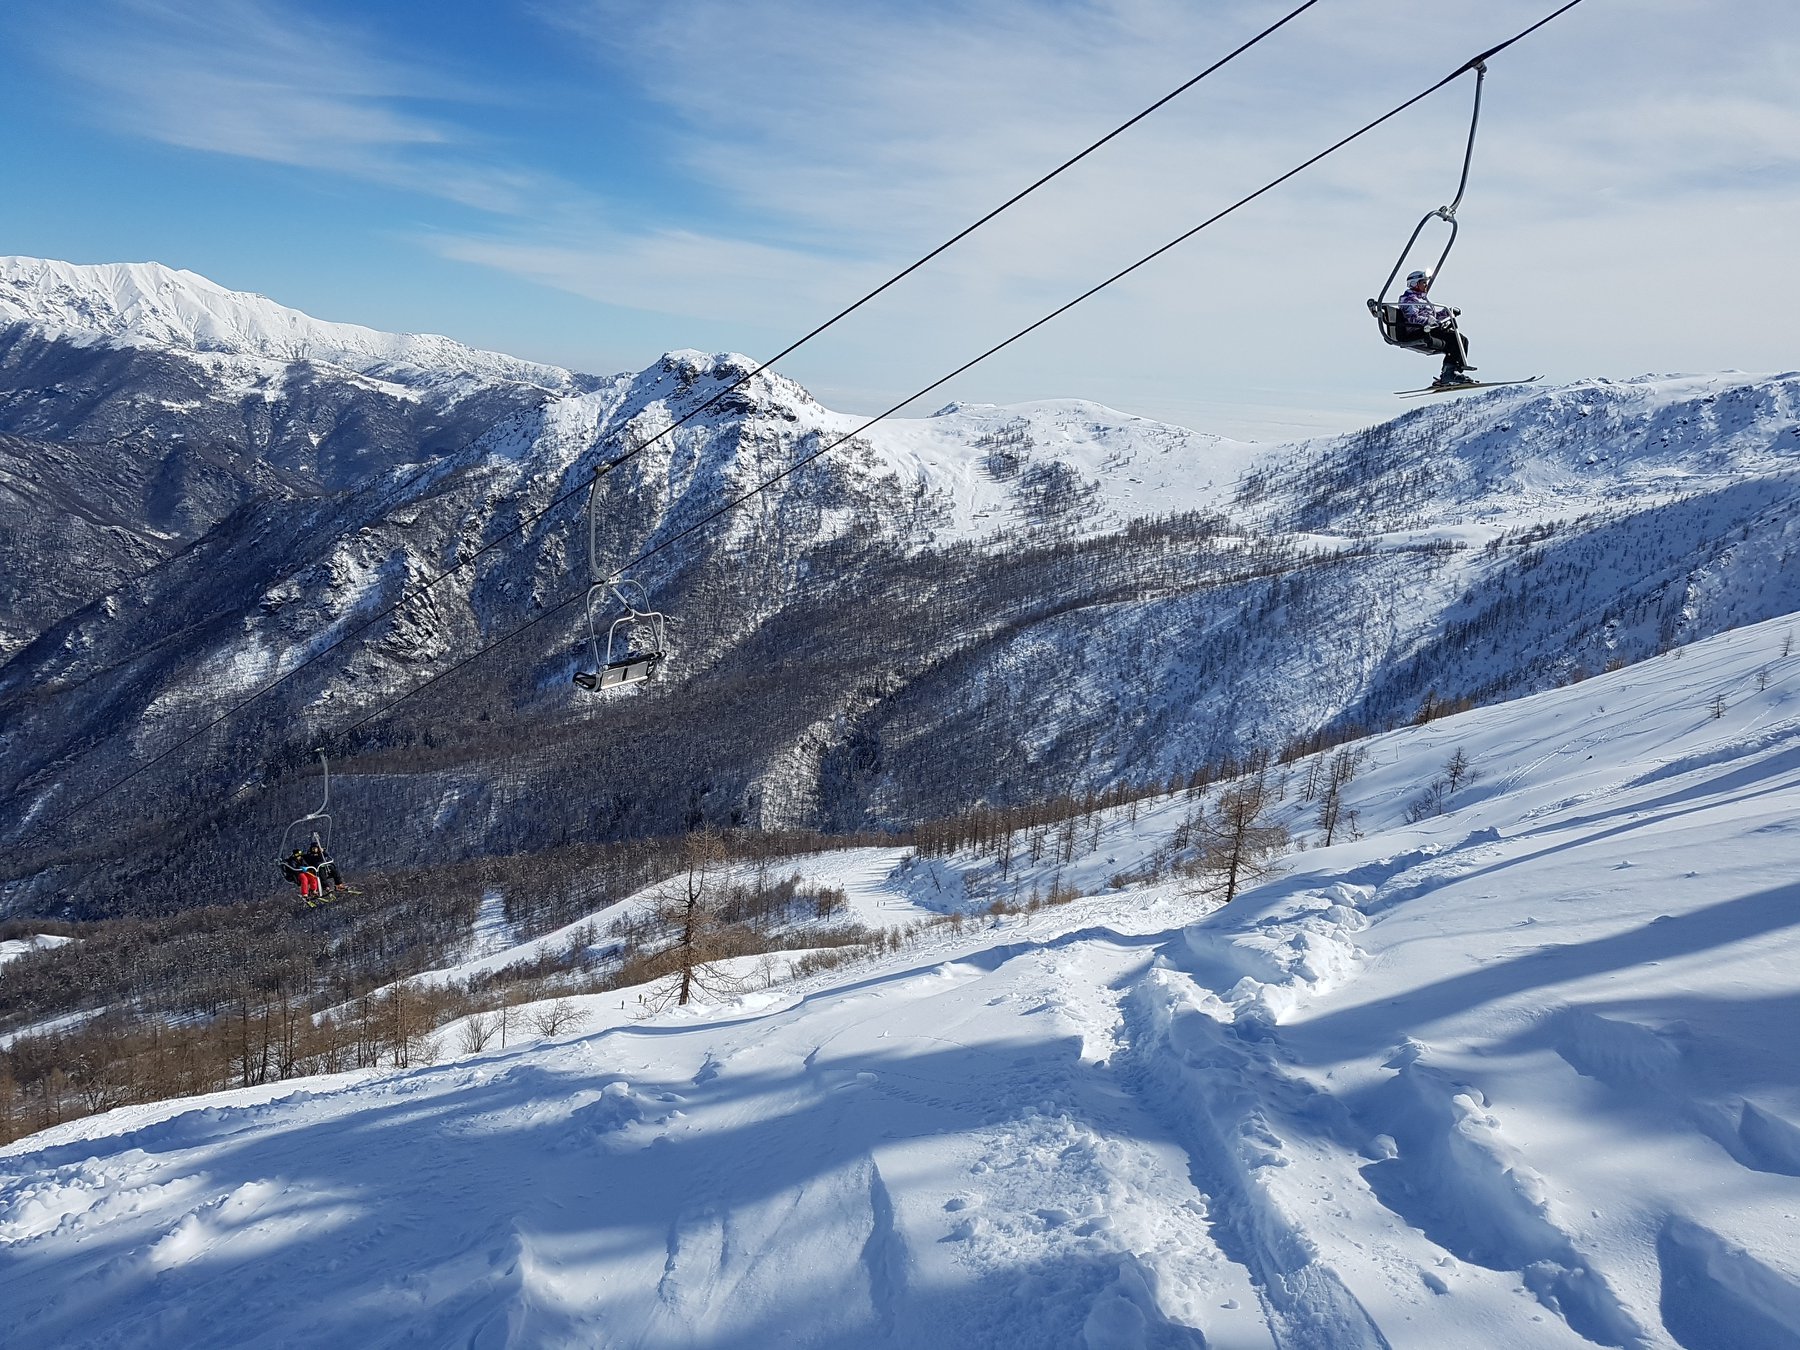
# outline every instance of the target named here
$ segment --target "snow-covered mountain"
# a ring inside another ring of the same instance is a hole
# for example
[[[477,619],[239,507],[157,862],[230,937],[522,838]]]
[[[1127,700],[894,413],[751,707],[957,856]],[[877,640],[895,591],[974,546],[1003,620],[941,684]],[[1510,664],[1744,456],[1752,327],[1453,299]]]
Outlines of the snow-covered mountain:
[[[226,289],[197,274],[152,262],[86,265],[18,256],[0,256],[0,324],[25,322],[53,335],[186,352],[254,358],[286,365],[306,361],[411,384],[422,378],[520,382],[559,392],[576,388],[578,380],[569,370],[475,349],[442,336],[382,333],[362,326],[322,321],[258,295]]]
[[[500,421],[596,383],[592,378],[469,348],[442,338],[387,334],[351,325],[324,323],[256,296],[226,290],[200,277],[151,264],[89,266],[16,257],[0,259],[0,565],[0,658],[11,654],[43,628],[177,552],[253,499],[301,499],[363,485],[382,471],[464,449]]]
[[[539,1036],[516,1008],[512,1043],[469,1051],[447,1027],[436,1065],[335,1075],[108,1112],[0,1148],[0,1313],[9,1337],[28,1345],[592,1345],[628,1348],[769,1346],[1299,1350],[1616,1346],[1644,1350],[1775,1350],[1800,1344],[1800,1049],[1785,1030],[1800,1002],[1795,876],[1800,850],[1800,657],[1785,619],[1728,633],[1591,680],[1364,741],[1345,794],[1361,833],[1321,848],[1303,760],[1285,773],[1280,814],[1316,846],[1286,856],[1282,874],[1218,910],[1179,879],[1131,883],[1205,802],[1182,793],[1106,814],[1070,861],[1017,859],[1004,879],[991,851],[913,860],[896,849],[817,854],[794,865],[847,890],[860,917],[895,930],[893,950],[791,983],[746,966],[739,991],[648,1014],[630,988],[580,999],[585,1028]],[[1090,892],[1069,905],[987,918],[988,901],[1057,880]],[[1460,751],[1470,771],[1421,818],[1412,805]],[[968,922],[916,926],[946,908]]]
[[[1798,1005],[1791,874],[1800,859],[1800,372],[1493,389],[1341,437],[1250,447],[1076,401],[964,407],[859,430],[778,374],[731,355],[673,352],[639,373],[590,377],[318,323],[199,279],[145,269],[18,264],[0,293],[0,914],[52,918],[244,903],[274,886],[270,856],[289,821],[318,802],[311,747],[329,750],[338,860],[388,898],[299,911],[213,910],[221,940],[73,927],[66,952],[10,926],[7,1036],[121,1021],[104,1052],[28,1036],[0,1103],[12,1124],[159,1094],[213,1043],[156,1039],[183,1018],[239,1018],[243,1082],[323,1063],[299,1055],[307,1013],[349,998],[416,1059],[196,1102],[135,1105],[0,1148],[0,1340],[24,1344],[1251,1347],[1800,1345],[1800,1056],[1778,1032]],[[625,988],[585,998],[588,1033],[515,1038],[499,1053],[362,994],[373,982],[410,995],[531,965],[535,981],[617,960],[615,921],[639,921],[661,892],[635,889],[698,825],[835,832],[1000,805],[1071,803],[1070,816],[977,850],[820,852],[796,864],[882,939],[797,955],[759,952],[685,1012]],[[588,525],[581,507],[598,470],[593,541],[671,615],[669,661],[645,688],[590,698],[568,678],[587,658]],[[1265,807],[1303,841],[1277,876],[1215,912],[1185,868],[1245,756],[1264,765]],[[115,993],[55,977],[70,953]]]
[[[432,399],[359,369],[287,364],[255,391],[204,363],[271,359],[49,337],[40,315],[0,348],[0,432],[70,446],[73,466],[163,466],[203,436],[219,512],[186,525],[167,551],[123,537],[108,580],[0,665],[0,835],[9,846],[10,901],[108,908],[125,891],[267,885],[258,839],[276,832],[292,795],[278,780],[316,744],[483,648],[482,658],[336,745],[343,805],[368,866],[680,831],[696,823],[847,829],[1187,772],[1209,760],[1543,689],[1800,606],[1795,568],[1800,375],[1713,375],[1481,392],[1414,410],[1368,431],[1291,446],[1251,447],[1068,399],[1008,408],[969,405],[882,423],[783,478],[781,473],[860,425],[771,371],[725,393],[751,366],[744,357],[684,352],[565,393],[514,382]],[[585,702],[568,681],[587,655],[585,486],[598,467],[637,451],[602,482],[597,523],[603,571],[658,550],[635,574],[674,620],[666,678],[639,692]],[[96,857],[148,817],[177,824],[131,854],[148,871],[134,880],[59,856],[29,832],[278,676],[283,682],[196,749],[89,812]],[[147,491],[116,509],[173,534],[152,511],[198,495]],[[430,597],[376,617],[430,581]],[[717,522],[698,524],[773,479]]]

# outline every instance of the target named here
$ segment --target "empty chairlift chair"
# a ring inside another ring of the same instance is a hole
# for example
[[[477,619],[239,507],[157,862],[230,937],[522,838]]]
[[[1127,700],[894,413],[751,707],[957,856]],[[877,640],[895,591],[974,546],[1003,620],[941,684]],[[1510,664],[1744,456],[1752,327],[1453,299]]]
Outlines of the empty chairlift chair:
[[[666,655],[666,618],[662,613],[649,609],[647,593],[636,583],[624,579],[617,583],[597,583],[590,587],[587,599],[592,669],[579,671],[572,676],[575,684],[589,691],[601,691],[646,681],[658,670]],[[597,612],[597,604],[607,592],[626,610],[606,625],[606,641],[602,645],[599,634],[602,621]],[[628,587],[634,590],[643,603],[635,603],[627,592]]]

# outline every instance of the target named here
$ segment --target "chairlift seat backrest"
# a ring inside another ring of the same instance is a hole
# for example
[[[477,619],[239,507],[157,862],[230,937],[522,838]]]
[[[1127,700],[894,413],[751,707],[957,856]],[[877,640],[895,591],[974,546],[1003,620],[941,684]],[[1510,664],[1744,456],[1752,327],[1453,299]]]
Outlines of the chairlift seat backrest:
[[[1404,321],[1399,305],[1371,299],[1366,302],[1371,314],[1375,317],[1383,339],[1388,344],[1427,354],[1437,354],[1438,349],[1432,345],[1421,327]]]
[[[654,674],[662,659],[661,652],[647,652],[611,662],[594,672],[578,672],[572,677],[575,684],[590,691],[599,691],[647,681]]]

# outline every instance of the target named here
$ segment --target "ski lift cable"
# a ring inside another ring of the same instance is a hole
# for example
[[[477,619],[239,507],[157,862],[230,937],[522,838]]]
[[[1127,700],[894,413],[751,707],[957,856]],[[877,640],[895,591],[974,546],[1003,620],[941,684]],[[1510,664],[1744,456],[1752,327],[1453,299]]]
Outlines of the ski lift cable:
[[[909,395],[845,433],[640,553],[612,575],[616,579],[735,509],[914,402],[1085,301],[1390,120],[1500,52],[1583,2],[1568,0],[1560,8],[1509,39],[1474,57],[1434,84],[1197,225],[936,380]],[[347,735],[522,634],[585,597],[585,591],[570,596],[477,651],[344,727],[339,735]]]
[[[778,362],[882,294],[1027,197],[1270,36],[1320,1],[1306,1],[1135,115],[1049,171],[921,257],[713,395],[663,431],[596,471],[597,478],[621,465]]]
[[[1010,345],[1320,161],[1401,114],[1467,72],[1581,4],[1583,0],[1570,0],[1522,31],[1470,59],[1448,75],[1317,154],[996,345],[734,499],[628,562],[616,575],[620,575],[739,506],[916,400]],[[502,535],[478,552],[328,647],[252,694],[130,772],[103,791],[83,800],[49,824],[51,830],[114,792],[119,787],[222,724],[325,653],[444,579],[508,536]],[[562,601],[341,729],[340,735],[349,734],[569,607],[586,594],[585,590]],[[585,481],[506,533],[513,534],[591,484]]]
[[[592,476],[553,498],[542,509],[521,517],[519,521],[443,572],[407,592],[223,712],[212,721],[127,774],[121,782],[130,780],[225,722],[308,667],[467,568],[502,543],[520,533],[645,450],[906,278],[988,223],[1315,6],[1321,0],[1307,0],[1174,89],[1051,170],[775,354],[719,390],[656,435],[597,468]],[[55,828],[108,794],[103,793],[87,799],[55,819],[48,828]]]
[[[468,565],[501,542],[525,528],[665,438],[732,393],[932,261],[994,219],[1294,20],[1321,0],[1306,1],[1092,143],[1047,172],[865,294],[749,370],[742,373],[653,436],[596,468],[589,479],[561,494],[470,556],[369,621],[374,622]],[[361,631],[361,627],[345,634],[343,641]]]

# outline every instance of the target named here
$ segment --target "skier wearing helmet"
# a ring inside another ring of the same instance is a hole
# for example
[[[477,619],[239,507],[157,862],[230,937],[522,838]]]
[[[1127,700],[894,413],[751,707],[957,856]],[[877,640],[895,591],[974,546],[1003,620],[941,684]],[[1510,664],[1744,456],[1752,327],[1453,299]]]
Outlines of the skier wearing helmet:
[[[1433,383],[1434,388],[1475,383],[1466,372],[1477,369],[1468,363],[1468,341],[1458,328],[1456,320],[1459,310],[1434,304],[1427,295],[1432,279],[1431,272],[1416,270],[1408,274],[1406,291],[1398,301],[1400,331],[1397,335],[1403,343],[1421,339],[1445,357],[1442,370]]]

